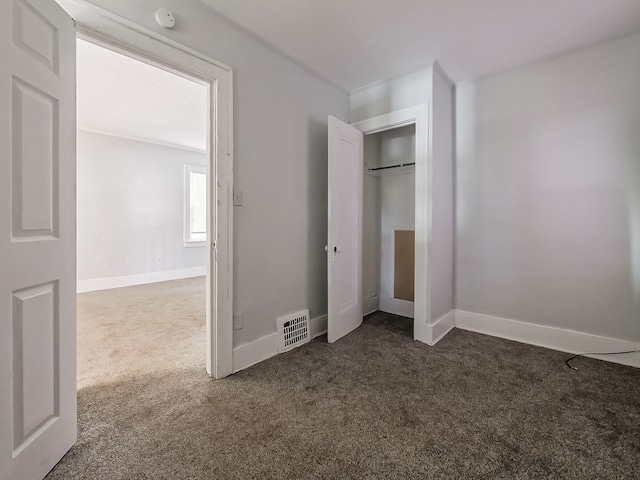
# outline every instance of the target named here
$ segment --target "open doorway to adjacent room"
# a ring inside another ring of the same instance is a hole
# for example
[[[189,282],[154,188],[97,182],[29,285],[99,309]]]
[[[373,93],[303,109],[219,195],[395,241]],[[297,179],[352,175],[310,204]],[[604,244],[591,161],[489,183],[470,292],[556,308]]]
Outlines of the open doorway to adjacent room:
[[[88,387],[98,381],[117,382],[119,378],[142,374],[186,364],[205,365],[206,316],[207,208],[207,141],[209,84],[146,62],[140,57],[78,37],[77,44],[77,262],[78,284],[78,388]]]

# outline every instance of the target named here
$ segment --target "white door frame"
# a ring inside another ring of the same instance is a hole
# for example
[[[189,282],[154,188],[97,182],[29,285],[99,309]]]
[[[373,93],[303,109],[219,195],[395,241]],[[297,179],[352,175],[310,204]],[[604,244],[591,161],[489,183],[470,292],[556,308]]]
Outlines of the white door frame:
[[[429,120],[429,104],[423,104],[360,121],[352,124],[366,135],[380,132],[409,125],[415,125],[415,241],[414,316],[414,339],[432,345],[432,332],[429,326],[431,320],[430,309],[430,281],[429,246],[431,242],[432,207],[431,203],[432,155]]]
[[[87,38],[91,42],[106,45],[119,52],[158,66],[210,86],[207,147],[208,157],[208,207],[207,274],[211,287],[207,290],[206,369],[209,375],[216,378],[226,377],[233,372],[233,244],[232,240],[233,228],[233,136],[232,69],[225,65],[154,32],[93,5],[77,0],[57,0],[75,21],[78,36]]]

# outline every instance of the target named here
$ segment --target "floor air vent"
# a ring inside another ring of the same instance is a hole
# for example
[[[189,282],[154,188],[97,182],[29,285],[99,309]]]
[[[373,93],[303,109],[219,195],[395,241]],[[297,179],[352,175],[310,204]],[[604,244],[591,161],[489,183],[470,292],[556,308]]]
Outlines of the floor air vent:
[[[280,339],[279,350],[280,353],[285,352],[310,341],[309,310],[303,311],[288,315],[277,319],[277,327]]]

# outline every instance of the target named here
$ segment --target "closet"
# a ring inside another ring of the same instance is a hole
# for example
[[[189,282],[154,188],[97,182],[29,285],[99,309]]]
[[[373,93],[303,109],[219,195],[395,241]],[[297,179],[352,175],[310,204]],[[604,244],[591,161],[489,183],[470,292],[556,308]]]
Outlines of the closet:
[[[415,155],[416,137],[415,123],[374,133],[364,135],[363,220],[362,263],[363,313],[367,314],[377,310],[413,318],[414,314],[415,242]]]
[[[362,324],[362,316],[379,310],[413,318],[414,340],[433,345],[446,335],[455,325],[453,262],[454,229],[453,106],[453,85],[439,65],[435,63],[428,67],[364,87],[350,93],[350,124],[331,116],[328,123],[328,221],[327,250],[328,300],[327,328],[329,342],[336,341]]]

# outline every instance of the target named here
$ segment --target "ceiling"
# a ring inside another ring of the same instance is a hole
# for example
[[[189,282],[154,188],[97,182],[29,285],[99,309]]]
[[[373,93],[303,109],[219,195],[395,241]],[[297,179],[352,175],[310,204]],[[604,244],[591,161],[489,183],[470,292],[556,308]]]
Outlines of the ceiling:
[[[174,74],[88,42],[77,39],[77,124],[79,129],[198,151],[206,151],[207,100],[208,96],[207,87]]]
[[[199,0],[240,26],[256,35],[264,41],[347,91],[381,80],[409,72],[437,60],[454,82],[464,81],[560,54],[584,46],[615,38],[640,29],[640,0],[277,0]]]

